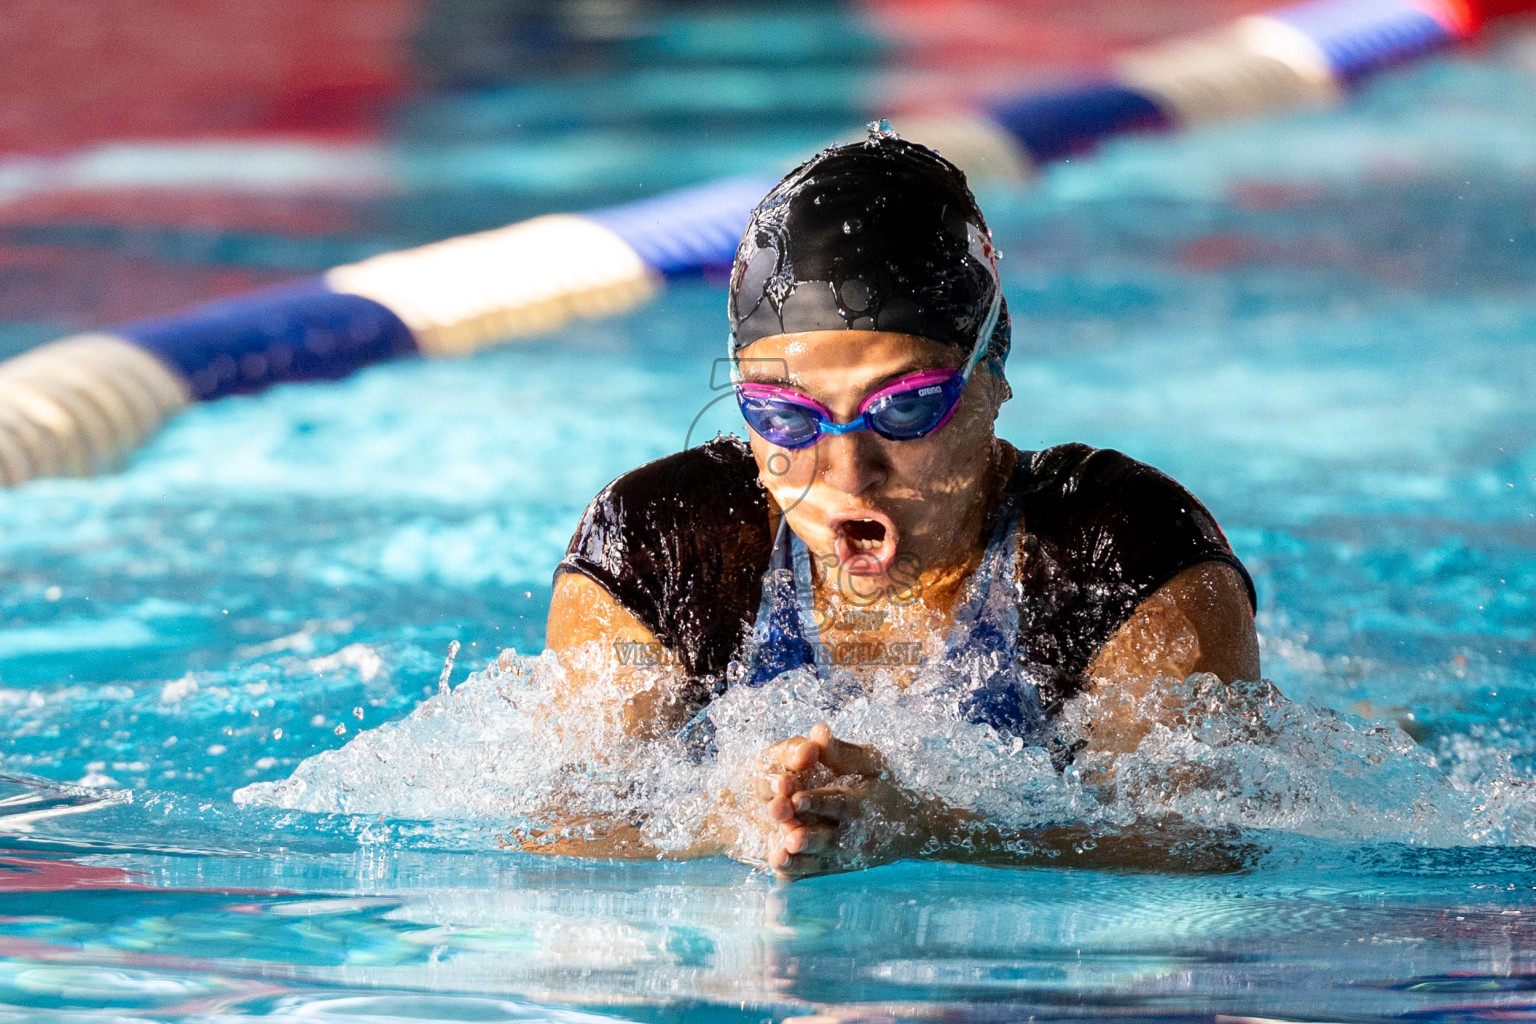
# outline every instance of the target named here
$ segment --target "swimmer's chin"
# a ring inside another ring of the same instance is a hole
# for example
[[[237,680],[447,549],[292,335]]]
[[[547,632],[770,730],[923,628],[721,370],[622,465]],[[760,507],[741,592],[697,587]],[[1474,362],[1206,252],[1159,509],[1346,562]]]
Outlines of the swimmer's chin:
[[[836,555],[842,571],[852,576],[873,577],[885,575],[894,563],[899,549],[899,533],[894,522],[888,515],[872,509],[835,514],[829,522],[834,538]]]

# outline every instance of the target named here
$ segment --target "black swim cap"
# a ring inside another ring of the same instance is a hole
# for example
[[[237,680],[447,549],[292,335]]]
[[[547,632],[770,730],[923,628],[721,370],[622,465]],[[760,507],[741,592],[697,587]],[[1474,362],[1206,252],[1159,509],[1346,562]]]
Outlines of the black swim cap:
[[[955,346],[978,360],[984,355],[1000,370],[1010,344],[1010,322],[1002,299],[990,234],[962,171],[926,147],[900,139],[873,125],[867,141],[825,149],[789,173],[755,208],[738,248],[730,281],[731,353],[776,334],[839,329],[907,333]]]

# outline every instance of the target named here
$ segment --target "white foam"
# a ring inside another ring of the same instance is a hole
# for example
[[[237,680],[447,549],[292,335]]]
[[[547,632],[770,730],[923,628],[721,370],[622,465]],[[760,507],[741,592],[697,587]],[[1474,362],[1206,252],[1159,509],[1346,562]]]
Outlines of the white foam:
[[[286,781],[253,784],[235,793],[237,803],[415,819],[479,819],[532,829],[555,826],[550,835],[598,835],[615,823],[636,823],[653,851],[686,851],[707,834],[724,835],[733,854],[752,861],[762,853],[761,825],[735,808],[731,794],[748,795],[764,748],[825,720],[841,739],[877,746],[901,784],[1013,830],[1074,823],[1110,829],[1142,819],[1175,816],[1199,827],[1279,830],[1344,841],[1390,841],[1437,846],[1536,843],[1531,781],[1510,774],[1507,760],[1451,771],[1401,731],[1286,699],[1269,683],[1226,687],[1212,675],[1162,681],[1142,698],[1081,697],[1067,704],[1060,725],[1072,735],[1111,711],[1156,719],[1139,748],[1115,759],[1088,749],[1066,773],[1055,771],[1045,750],[964,720],[960,708],[964,682],[929,671],[907,687],[880,673],[863,680],[834,671],[826,681],[804,671],[788,673],[762,688],[735,686],[711,702],[712,752],[702,757],[674,734],[644,741],[625,733],[623,706],[633,692],[678,685],[667,669],[600,669],[606,652],[591,649],[565,658],[508,655],[450,692],[434,695],[401,721],[362,732],[342,748],[310,757]],[[568,669],[589,681],[578,694],[568,694]]]

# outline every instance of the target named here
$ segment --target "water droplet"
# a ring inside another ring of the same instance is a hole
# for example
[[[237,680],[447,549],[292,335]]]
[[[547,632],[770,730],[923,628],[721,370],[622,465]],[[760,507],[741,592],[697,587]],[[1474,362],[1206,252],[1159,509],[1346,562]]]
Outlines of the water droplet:
[[[461,646],[459,641],[456,639],[451,641],[439,679],[438,689],[440,694],[445,694],[449,692],[449,681],[456,656]]]

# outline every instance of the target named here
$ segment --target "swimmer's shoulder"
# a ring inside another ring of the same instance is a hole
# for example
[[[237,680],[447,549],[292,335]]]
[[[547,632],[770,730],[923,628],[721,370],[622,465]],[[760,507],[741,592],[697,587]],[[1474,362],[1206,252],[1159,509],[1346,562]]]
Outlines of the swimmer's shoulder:
[[[1209,511],[1191,493],[1166,474],[1118,451],[1074,443],[1019,454],[1012,480],[1023,525],[1018,579],[1021,589],[1021,645],[1029,655],[1047,705],[1079,692],[1090,662],[1142,602],[1185,569],[1211,561],[1230,565],[1239,573],[1253,602],[1252,581]]]
[[[1185,569],[1206,560],[1230,564],[1241,576],[1252,600],[1254,591],[1249,573],[1234,554],[1214,515],[1198,498],[1169,475],[1119,451],[1075,442],[1020,454],[1014,480],[1028,533],[1040,539],[1056,557],[1072,563],[1085,584],[1123,583],[1134,596],[1145,596]]]
[[[1158,515],[1208,520],[1211,531],[1225,543],[1213,516],[1197,498],[1174,479],[1154,467],[1114,449],[1097,448],[1081,443],[1066,443],[1035,451],[1018,453],[1014,484],[1020,495],[1022,507],[1033,513],[1034,524],[1043,527],[1065,520],[1120,515],[1134,518]]]
[[[760,509],[766,522],[768,498],[758,479],[756,464],[746,441],[731,435],[721,435],[701,445],[670,455],[628,471],[607,485],[594,499],[588,510],[602,513],[608,518],[637,525],[643,520],[661,527],[695,525],[722,515],[750,517]]]
[[[1114,449],[1093,447],[1086,444],[1073,442],[1060,444],[1036,451],[1018,452],[1018,465],[1028,478],[1028,485],[1034,493],[1059,495],[1063,498],[1088,497],[1097,492],[1114,489],[1130,479],[1143,476],[1156,481],[1166,481],[1178,486],[1172,479],[1151,466]]]
[[[760,483],[750,448],[741,439],[726,435],[631,470],[609,484],[590,502],[555,573],[579,573],[596,582],[681,658],[691,675],[718,675],[727,664],[745,623],[754,616],[762,572],[766,571],[772,544],[767,493]]]

